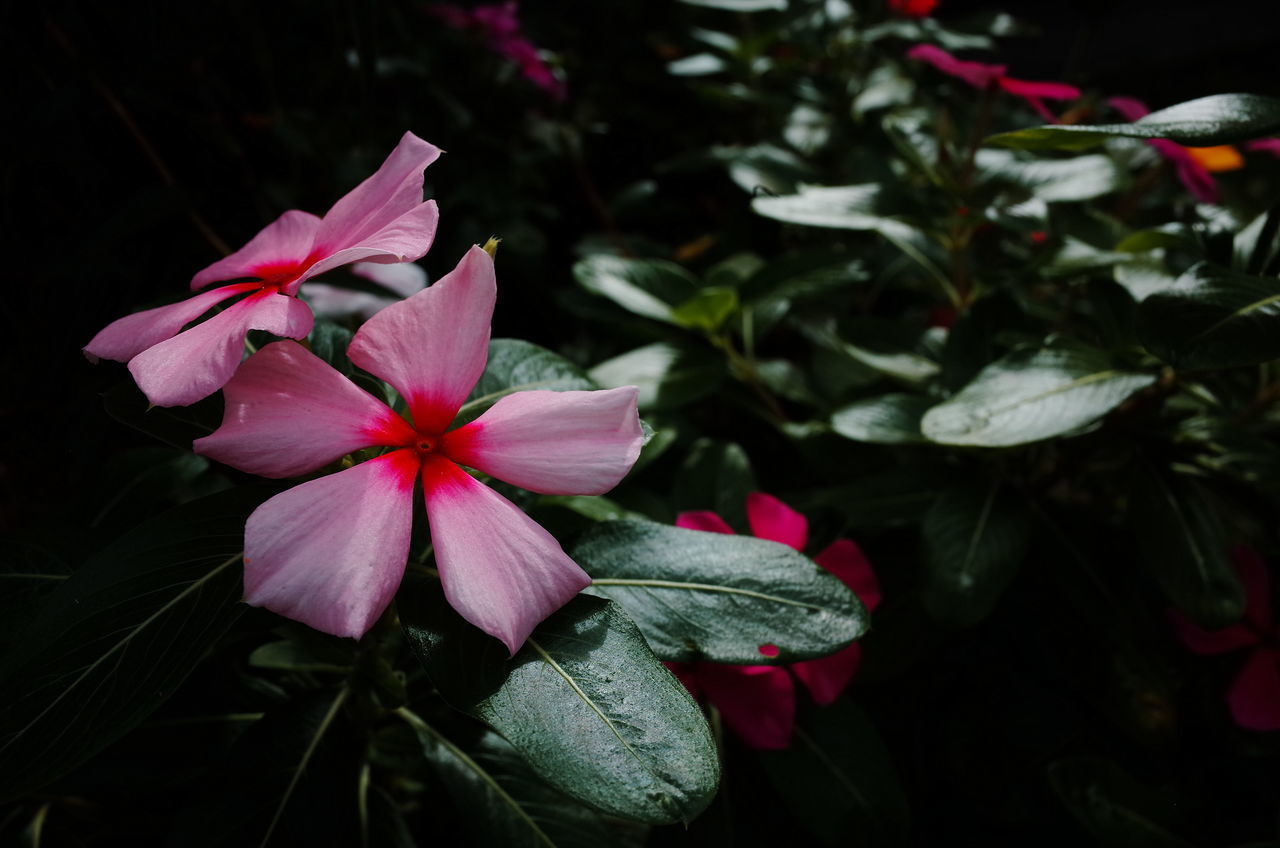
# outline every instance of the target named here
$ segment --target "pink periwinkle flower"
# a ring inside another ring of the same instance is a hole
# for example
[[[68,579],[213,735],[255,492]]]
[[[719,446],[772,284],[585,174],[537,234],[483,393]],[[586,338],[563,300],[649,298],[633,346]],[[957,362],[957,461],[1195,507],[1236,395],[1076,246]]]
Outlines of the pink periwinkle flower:
[[[1006,76],[1007,66],[960,60],[933,44],[916,44],[905,54],[910,58],[926,62],[945,74],[958,78],[975,88],[982,90],[995,86],[1026,101],[1035,111],[1051,123],[1057,123],[1057,116],[1045,105],[1044,100],[1073,100],[1082,96],[1079,88],[1063,83],[1020,80]]]
[[[311,480],[266,501],[247,519],[245,545],[245,600],[329,633],[358,638],[369,630],[389,604],[402,579],[409,548],[415,479],[420,477],[438,570],[448,602],[469,622],[502,641],[514,654],[536,624],[591,582],[549,533],[513,504],[463,470],[465,465],[520,487],[544,494],[600,494],[615,486],[635,463],[642,441],[634,386],[600,391],[523,391],[502,398],[474,422],[448,429],[485,367],[496,288],[491,256],[475,246],[451,272],[426,289],[377,313],[359,329],[347,351],[353,363],[390,384],[408,404],[403,418],[294,341],[273,342],[245,361],[225,387],[225,417],[219,429],[194,443],[197,452],[251,473],[278,479],[309,473],[355,450],[382,447],[389,451],[339,472]]]
[[[669,667],[695,696],[705,698],[717,707],[726,725],[750,746],[759,749],[782,749],[788,745],[794,724],[796,704],[792,674],[803,683],[816,703],[823,706],[832,703],[852,680],[861,662],[861,646],[856,642],[827,657],[793,663],[789,666],[745,666],[711,663],[667,663]],[[808,542],[808,523],[805,517],[771,495],[753,492],[747,499],[747,517],[753,535],[803,551]],[[882,597],[878,581],[865,555],[852,540],[838,539],[816,556],[815,561],[836,576],[857,595],[869,612],[879,606]],[[679,514],[676,525],[689,529],[732,534],[733,530],[716,512],[694,511]],[[777,648],[771,644],[759,647],[763,656],[777,656]]]
[[[1242,728],[1259,731],[1280,730],[1280,628],[1271,615],[1269,573],[1267,564],[1257,551],[1247,546],[1238,546],[1232,550],[1232,559],[1246,590],[1246,609],[1243,621],[1218,630],[1204,630],[1177,611],[1170,611],[1170,618],[1181,640],[1194,653],[1204,655],[1218,654],[1248,649],[1248,657],[1227,691],[1227,702],[1234,721]]]
[[[440,149],[407,132],[380,168],[339,201],[321,218],[299,210],[288,210],[237,251],[195,274],[190,289],[198,291],[211,283],[244,278],[252,280],[211,289],[179,303],[138,312],[107,325],[83,349],[91,359],[103,358],[126,362],[140,389],[155,406],[179,406],[194,403],[223,387],[241,360],[247,333],[255,329],[290,338],[304,338],[313,326],[313,313],[297,296],[304,282],[324,272],[351,263],[402,263],[417,260],[427,252],[434,238],[438,216],[435,201],[422,201],[423,170],[439,156]],[[217,305],[238,296],[244,296],[210,319],[183,330],[185,326]]]
[[[491,50],[516,65],[526,79],[558,101],[564,100],[567,94],[565,85],[543,60],[536,46],[521,34],[517,14],[519,5],[513,0],[501,3],[481,5],[469,10],[451,3],[433,4],[427,7],[429,12],[450,27],[462,30],[470,29],[479,31]]]

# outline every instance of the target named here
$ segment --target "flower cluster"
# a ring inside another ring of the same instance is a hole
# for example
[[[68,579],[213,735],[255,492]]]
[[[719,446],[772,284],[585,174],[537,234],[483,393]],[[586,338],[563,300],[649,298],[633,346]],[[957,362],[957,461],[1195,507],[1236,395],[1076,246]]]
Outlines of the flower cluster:
[[[193,444],[197,452],[247,472],[278,479],[314,473],[348,454],[369,449],[378,454],[335,474],[315,478],[266,501],[247,520],[245,535],[245,600],[335,635],[358,638],[368,631],[390,604],[404,573],[409,552],[415,484],[420,479],[437,567],[448,602],[468,621],[498,639],[514,654],[537,623],[591,582],[551,535],[520,509],[464,470],[464,466],[534,492],[566,495],[601,494],[616,485],[633,466],[643,441],[633,386],[599,391],[523,391],[505,396],[471,423],[449,429],[486,366],[496,284],[492,254],[474,246],[451,273],[423,289],[420,271],[364,272],[411,296],[399,301],[349,299],[328,291],[329,308],[370,315],[348,346],[350,361],[393,387],[407,407],[402,416],[293,340],[271,342],[241,363],[246,335],[251,328],[300,339],[311,330],[312,312],[296,297],[302,284],[321,272],[349,262],[403,262],[425,254],[436,230],[436,204],[422,200],[422,171],[440,151],[409,133],[379,170],[320,218],[298,211],[287,212],[238,251],[197,274],[192,287],[239,277],[253,277],[177,304],[136,314],[110,324],[86,348],[91,355],[128,360],[137,382],[154,404],[187,404],[224,387],[225,411],[221,427]],[[207,321],[182,330],[211,306],[241,294],[243,298]]]
[[[788,746],[795,719],[795,688],[791,675],[800,680],[817,704],[826,705],[834,701],[852,680],[861,662],[861,646],[856,642],[831,655],[784,666],[741,666],[711,663],[668,663],[669,667],[694,695],[704,697],[718,709],[725,724],[749,745],[761,749],[779,749]],[[808,523],[805,517],[771,495],[756,492],[747,496],[747,517],[753,535],[803,551],[808,542]],[[847,539],[838,539],[813,558],[817,563],[832,573],[854,592],[870,612],[882,601],[879,584],[868,560],[855,543]],[[679,514],[676,526],[709,532],[733,534],[732,528],[715,512],[695,511]],[[763,656],[776,656],[777,648],[769,644],[760,647]]]

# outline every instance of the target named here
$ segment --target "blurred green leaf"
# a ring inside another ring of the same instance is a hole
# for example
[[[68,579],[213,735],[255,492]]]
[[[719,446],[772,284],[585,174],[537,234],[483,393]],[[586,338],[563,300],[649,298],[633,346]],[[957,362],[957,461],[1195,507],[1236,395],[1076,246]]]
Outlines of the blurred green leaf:
[[[453,706],[481,720],[503,735],[541,778],[575,798],[612,815],[657,824],[689,821],[712,800],[719,778],[718,760],[704,717],[683,686],[654,657],[636,626],[611,601],[581,595],[543,621],[513,659],[506,660],[504,645],[464,621],[448,605],[438,583],[421,581],[403,586],[397,598],[400,615],[409,643],[444,698]]]
[[[738,310],[739,300],[737,291],[733,288],[719,286],[705,288],[673,309],[671,316],[676,323],[683,327],[702,330],[711,333],[716,331]]]
[[[920,430],[920,418],[934,403],[926,396],[895,393],[854,402],[838,409],[832,416],[832,430],[852,440],[877,444],[893,444],[916,443],[926,441]]]
[[[736,12],[785,11],[787,7],[787,0],[681,0],[681,2],[691,5]]]
[[[745,451],[738,444],[705,439],[697,440],[691,448],[676,480],[674,502],[678,510],[710,510],[716,512],[732,526],[740,529],[746,527],[745,497],[756,488],[755,478]]]
[[[1048,202],[1067,202],[1088,200],[1114,192],[1123,187],[1127,181],[1127,174],[1112,157],[1101,155],[1089,155],[1063,159],[1019,159],[1009,150],[983,150],[978,152],[977,161],[983,179],[1015,185]]]
[[[677,323],[673,310],[674,305],[683,303],[699,291],[699,282],[680,266],[662,260],[626,258],[604,254],[596,254],[579,261],[574,267],[574,277],[585,290],[606,298],[632,313],[666,323]]]
[[[921,430],[928,439],[943,444],[990,447],[1008,447],[1064,435],[1097,421],[1135,393],[1155,382],[1155,376],[1115,368],[1101,352],[1083,349],[1018,349],[983,369],[972,382],[947,401],[930,409],[922,419]]]
[[[723,361],[704,349],[685,348],[658,342],[625,353],[597,365],[589,371],[591,379],[604,388],[632,385],[639,387],[638,407],[644,411],[671,409],[683,406],[714,392],[727,375]]]
[[[808,558],[786,546],[753,537],[703,532],[642,521],[615,521],[595,525],[572,550],[572,557],[594,578],[590,591],[617,601],[640,628],[653,651],[664,661],[708,660],[722,663],[767,664],[794,661],[832,653],[866,632],[869,617],[857,598],[842,582]],[[776,645],[780,652],[771,660],[758,650],[766,643]]]
[[[1114,763],[1100,759],[1080,757],[1055,761],[1048,768],[1049,783],[1056,795],[1098,845],[1116,848],[1191,848],[1191,844],[1170,832],[1165,824],[1176,816],[1176,802],[1161,797],[1148,787],[1143,786]]]

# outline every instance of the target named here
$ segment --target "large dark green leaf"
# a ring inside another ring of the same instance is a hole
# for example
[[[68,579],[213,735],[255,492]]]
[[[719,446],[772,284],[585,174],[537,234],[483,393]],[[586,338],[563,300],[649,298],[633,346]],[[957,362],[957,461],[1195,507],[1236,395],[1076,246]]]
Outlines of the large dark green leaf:
[[[1029,540],[1029,526],[1026,503],[997,482],[964,481],[949,488],[936,501],[925,518],[922,531],[926,552],[926,576],[923,598],[926,608],[938,619],[965,626],[976,623],[991,613],[1003,591],[1014,576],[1026,552]]]
[[[610,814],[651,824],[689,821],[706,806],[715,792],[719,776],[718,760],[705,720],[686,690],[656,659],[636,627],[617,606],[601,598],[580,596],[543,622],[510,661],[500,643],[465,622],[447,605],[438,584],[418,583],[401,588],[398,607],[409,642],[440,692],[452,705],[480,719],[505,737],[543,779],[575,798]]]
[[[1177,806],[1173,799],[1163,798],[1150,788],[1143,786],[1114,763],[1098,759],[1081,757],[1056,761],[1048,767],[1049,782],[1054,792],[1098,845],[1119,848],[1138,846],[1145,848],[1191,848],[1191,844],[1169,831],[1167,823],[1177,816]]]
[[[1141,304],[1142,337],[1147,347],[1163,359],[1180,368],[1218,368],[1257,364],[1280,358],[1280,280],[1251,276],[1201,262],[1181,275],[1173,286],[1150,295]]]
[[[550,848],[592,848],[630,844],[620,838],[626,835],[610,825],[598,812],[575,801],[538,778],[510,744],[496,733],[488,732],[469,750],[465,750],[403,707],[398,712],[414,730],[428,762],[435,769],[466,826],[483,845]]]
[[[1083,201],[1114,192],[1123,186],[1128,175],[1113,158],[1102,155],[1091,155],[1062,159],[1019,159],[1009,151],[985,150],[978,153],[977,161],[984,179],[1016,186],[1047,202]]]
[[[593,577],[592,591],[617,601],[637,623],[652,649],[664,661],[706,660],[743,664],[793,661],[828,654],[862,635],[870,624],[867,613],[851,590],[822,567],[785,545],[752,537],[689,530],[645,521],[612,521],[594,526],[572,551],[573,558]],[[765,644],[775,644],[780,652],[771,661],[758,650]]]
[[[1206,627],[1217,628],[1239,620],[1244,610],[1244,589],[1228,557],[1229,541],[1209,494],[1197,481],[1183,475],[1163,474],[1151,468],[1142,468],[1135,474],[1130,513],[1130,519],[1146,565],[1176,607]]]
[[[1002,447],[1023,444],[1066,434],[1097,421],[1136,392],[1154,383],[1154,375],[1115,368],[1100,351],[1061,348],[1057,349],[1019,349],[983,369],[967,386],[947,401],[929,410],[921,421],[922,434],[934,442],[969,446]]]
[[[883,396],[856,401],[837,410],[832,416],[832,429],[837,433],[855,441],[880,444],[916,443],[926,441],[920,430],[920,421],[923,414],[932,404],[928,397],[906,394],[889,394]]]
[[[588,291],[606,298],[634,314],[666,323],[680,324],[673,308],[687,301],[698,292],[699,282],[680,266],[662,260],[626,258],[604,254],[588,256],[574,265],[574,275],[579,285]]]
[[[49,596],[26,630],[25,638],[0,660],[0,691],[6,693],[0,711],[0,798],[7,798],[42,785],[97,752],[141,721],[169,696],[240,613],[241,555],[245,517],[265,495],[260,490],[237,490],[194,501],[145,523],[94,557]]]
[[[1252,94],[1221,94],[1196,99],[1153,112],[1132,123],[1095,125],[1056,125],[1035,127],[996,135],[986,140],[988,144],[1027,149],[1084,149],[1095,146],[1111,137],[1162,138],[1192,146],[1213,146],[1264,137],[1280,132],[1280,99]]]

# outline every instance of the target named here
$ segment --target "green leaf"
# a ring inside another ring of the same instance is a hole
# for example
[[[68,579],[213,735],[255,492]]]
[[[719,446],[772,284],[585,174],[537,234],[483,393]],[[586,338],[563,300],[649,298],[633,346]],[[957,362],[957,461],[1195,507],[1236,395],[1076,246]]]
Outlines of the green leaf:
[[[746,13],[764,11],[785,11],[787,7],[787,0],[680,0],[689,5]]]
[[[1149,468],[1140,468],[1134,476],[1130,510],[1130,519],[1146,567],[1154,576],[1173,605],[1203,626],[1217,628],[1238,621],[1244,613],[1245,591],[1228,557],[1229,540],[1208,491],[1192,478],[1176,474],[1163,474]]]
[[[612,521],[593,526],[573,549],[572,556],[594,579],[590,591],[617,601],[640,628],[653,651],[664,661],[708,661],[744,664],[783,663],[830,654],[865,633],[870,619],[858,599],[842,582],[807,557],[784,545],[754,537],[702,532],[645,521]],[[776,645],[779,653],[771,660],[758,650],[764,644]]]
[[[1148,349],[1176,367],[1192,369],[1223,368],[1258,364],[1280,358],[1280,280],[1250,276],[1206,263],[1199,263],[1180,276],[1172,287],[1151,294],[1140,305],[1141,336]]]
[[[573,271],[575,278],[581,287],[588,291],[606,298],[634,314],[666,323],[677,323],[673,310],[674,305],[685,302],[699,290],[698,281],[680,266],[662,260],[626,258],[604,254],[595,254],[575,263]]]
[[[0,691],[6,692],[0,711],[0,799],[11,798],[47,783],[119,738],[166,700],[240,613],[242,544],[245,517],[263,498],[263,491],[241,489],[193,501],[143,524],[95,556],[47,597],[26,631],[24,640],[0,659]]]
[[[635,349],[599,364],[590,371],[590,377],[601,386],[608,388],[633,384],[639,388],[638,406],[641,410],[648,411],[680,407],[714,392],[727,375],[721,358],[712,358],[705,349],[688,349],[660,342]]]
[[[677,510],[710,510],[716,512],[732,526],[740,529],[747,527],[745,505],[747,495],[757,488],[750,461],[743,449],[738,444],[702,438],[693,444],[676,481],[674,500]]]
[[[673,309],[671,315],[675,322],[683,327],[711,332],[718,330],[739,308],[739,299],[737,291],[731,287],[717,286],[703,289],[692,297]]]
[[[1141,784],[1115,764],[1101,759],[1080,757],[1060,760],[1051,764],[1048,769],[1049,784],[1057,796],[1098,845],[1119,848],[1138,846],[1145,848],[1191,848],[1191,844],[1170,832],[1165,824],[1176,816],[1177,806],[1175,800],[1164,798]]]
[[[1029,529],[1026,502],[997,482],[965,481],[949,487],[936,501],[925,518],[922,530],[926,555],[926,576],[922,599],[926,607],[935,618],[962,626],[972,625],[986,617],[994,608],[1005,588],[1015,575],[1028,547]]]
[[[855,441],[879,444],[893,444],[916,443],[926,441],[920,430],[920,418],[932,405],[932,401],[925,396],[895,393],[854,402],[839,409],[832,416],[832,429],[837,433]]]
[[[1088,200],[1111,193],[1123,187],[1127,180],[1127,174],[1112,157],[1101,155],[1080,156],[1067,159],[1019,159],[1011,151],[995,150],[981,150],[976,158],[984,179],[1015,185],[1028,191],[1045,202],[1064,202]]]
[[[1082,349],[1017,349],[984,369],[963,389],[947,401],[929,410],[922,419],[921,430],[933,442],[968,446],[1003,447],[1024,444],[1066,434],[1096,422],[1136,392],[1154,383],[1155,376],[1113,368],[1101,352]]]
[[[445,700],[487,724],[509,741],[536,773],[565,793],[607,813],[637,821],[659,824],[689,821],[710,802],[719,781],[718,759],[705,720],[686,690],[653,655],[636,626],[613,603],[582,595],[546,619],[510,661],[502,644],[466,623],[448,606],[438,584],[415,583],[402,588],[397,601],[409,643]]]
[[[1270,136],[1280,132],[1280,100],[1255,94],[1221,94],[1196,99],[1153,112],[1132,123],[1097,125],[1062,125],[1042,126],[994,135],[984,143],[1024,149],[1059,149],[1078,150],[1096,146],[1111,137],[1165,138],[1187,146],[1214,146]]]

